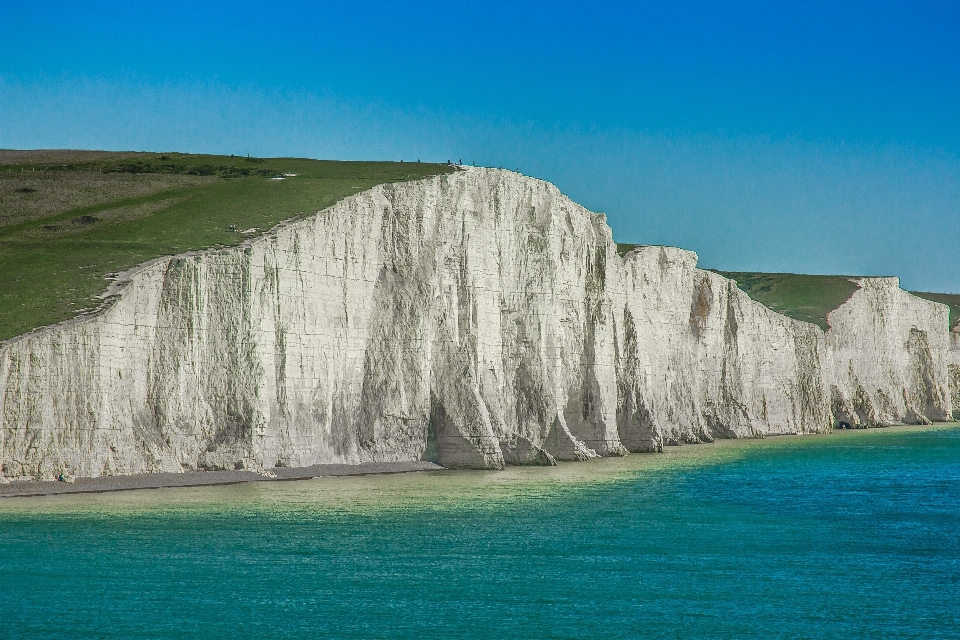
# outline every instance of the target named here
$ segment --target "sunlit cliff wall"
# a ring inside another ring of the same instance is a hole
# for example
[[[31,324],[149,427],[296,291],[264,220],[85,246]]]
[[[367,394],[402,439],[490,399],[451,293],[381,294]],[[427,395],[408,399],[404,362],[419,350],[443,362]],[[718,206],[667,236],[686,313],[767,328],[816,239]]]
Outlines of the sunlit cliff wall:
[[[830,332],[780,315],[751,300],[728,279],[696,268],[696,254],[678,249],[644,246],[620,258],[604,218],[570,201],[548,183],[500,170],[466,169],[450,175],[379,186],[236,247],[158,259],[126,275],[103,311],[0,343],[0,477],[52,478],[61,472],[86,476],[207,468],[244,468],[427,459],[452,467],[496,468],[655,450],[667,444],[828,430],[835,419],[875,424],[946,419],[951,410],[950,374],[960,379],[960,346],[950,350],[945,307],[906,295],[891,280],[865,279],[852,299],[830,315]]]

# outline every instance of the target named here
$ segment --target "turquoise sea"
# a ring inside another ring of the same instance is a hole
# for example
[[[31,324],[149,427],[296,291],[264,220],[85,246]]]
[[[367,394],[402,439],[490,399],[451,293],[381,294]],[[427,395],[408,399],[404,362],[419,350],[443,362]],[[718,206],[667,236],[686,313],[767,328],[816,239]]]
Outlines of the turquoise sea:
[[[0,500],[0,638],[172,637],[541,638],[805,638],[960,637],[960,425],[877,430],[671,448],[663,454],[563,464],[555,468],[513,468],[503,472],[443,472],[22,499]]]

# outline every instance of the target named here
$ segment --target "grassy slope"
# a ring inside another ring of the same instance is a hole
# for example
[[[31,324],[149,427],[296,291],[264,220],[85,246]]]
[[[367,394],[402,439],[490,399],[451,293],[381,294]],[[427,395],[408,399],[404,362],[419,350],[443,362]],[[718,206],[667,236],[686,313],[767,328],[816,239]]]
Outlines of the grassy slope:
[[[827,327],[826,317],[828,313],[842,304],[857,290],[857,285],[844,276],[828,276],[742,272],[726,272],[714,270],[718,274],[737,281],[737,285],[753,299],[773,310],[792,318],[816,324],[826,331]],[[633,249],[644,245],[624,243],[617,243],[617,250],[621,257]]]
[[[0,226],[0,340],[72,317],[78,310],[96,307],[107,284],[103,277],[156,257],[218,245],[235,245],[247,237],[228,228],[265,230],[288,218],[311,214],[339,200],[381,183],[414,179],[452,171],[452,167],[434,164],[378,162],[342,162],[284,158],[255,159],[177,154],[96,154],[79,158],[0,151],[0,180],[17,180],[14,198],[0,202],[5,208]],[[83,207],[27,207],[28,197],[69,182],[74,192],[78,177],[109,176],[114,174],[154,181],[152,187],[130,199],[115,191],[90,189],[91,194],[63,199],[72,204],[89,202]],[[269,178],[281,173],[297,173],[297,177],[278,181]],[[43,171],[44,181],[29,182],[30,173]],[[175,176],[196,176],[194,183],[185,184]],[[171,176],[169,185],[157,176]]]
[[[739,288],[747,293],[750,297],[771,309],[789,317],[818,325],[825,331],[828,327],[826,317],[828,313],[846,302],[859,287],[846,276],[834,276],[768,273],[730,272],[715,271],[722,276],[736,280]]]
[[[857,289],[857,285],[847,276],[813,275],[747,272],[731,272],[712,270],[721,275],[737,281],[737,285],[753,299],[773,310],[792,318],[813,323],[827,331],[826,315],[848,300]],[[960,294],[951,294],[920,292],[909,292],[919,297],[948,305],[950,309],[950,329],[960,327]],[[616,243],[618,255],[624,256],[632,250],[643,245],[626,243]]]
[[[857,290],[857,286],[845,276],[728,272],[715,271],[723,276],[736,280],[739,287],[755,300],[776,311],[793,318],[814,323],[826,330],[826,317],[828,313],[842,304]],[[949,325],[951,329],[960,325],[960,294],[950,294],[919,292],[909,292],[919,297],[948,305],[950,309]]]

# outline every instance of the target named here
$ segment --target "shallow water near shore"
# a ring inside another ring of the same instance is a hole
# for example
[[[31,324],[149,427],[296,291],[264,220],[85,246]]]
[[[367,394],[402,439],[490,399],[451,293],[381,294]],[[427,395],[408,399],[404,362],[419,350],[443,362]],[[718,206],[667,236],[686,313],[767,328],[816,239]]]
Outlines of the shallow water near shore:
[[[288,637],[848,637],[960,637],[960,424],[848,432],[670,448],[663,454],[562,464],[554,468],[511,468],[502,472],[437,472],[1,500],[0,506],[0,628],[2,637],[251,636]]]

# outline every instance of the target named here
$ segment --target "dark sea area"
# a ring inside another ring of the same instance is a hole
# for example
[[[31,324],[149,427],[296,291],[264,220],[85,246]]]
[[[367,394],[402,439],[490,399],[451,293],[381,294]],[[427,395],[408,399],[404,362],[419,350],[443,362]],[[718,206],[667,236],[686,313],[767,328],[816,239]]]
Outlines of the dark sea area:
[[[960,425],[939,425],[670,447],[665,453],[493,472],[438,472],[0,500],[0,638],[130,638],[228,637],[315,638],[960,638]]]

